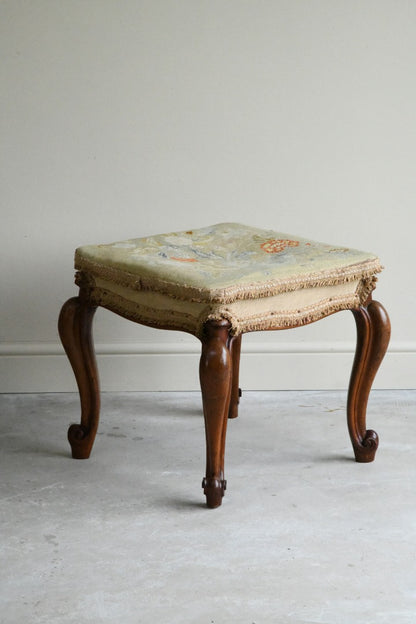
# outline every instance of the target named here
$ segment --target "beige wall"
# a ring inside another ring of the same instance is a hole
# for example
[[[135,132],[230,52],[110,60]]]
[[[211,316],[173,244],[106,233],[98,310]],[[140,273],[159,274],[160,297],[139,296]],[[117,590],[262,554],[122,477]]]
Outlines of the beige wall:
[[[62,302],[74,293],[72,259],[75,246],[235,220],[377,252],[386,266],[376,294],[390,312],[393,328],[391,349],[378,378],[378,387],[415,387],[416,371],[414,248],[416,178],[416,3],[403,0],[251,0],[3,0],[0,4],[1,137],[0,192],[2,225],[0,355],[1,391],[68,390],[74,387],[72,375],[57,339],[56,320]],[[329,388],[346,386],[356,331],[351,313],[344,313],[303,329],[246,337],[242,385],[251,388]],[[145,329],[100,310],[96,318],[95,337],[100,357],[103,389],[197,388],[198,343],[185,335]]]

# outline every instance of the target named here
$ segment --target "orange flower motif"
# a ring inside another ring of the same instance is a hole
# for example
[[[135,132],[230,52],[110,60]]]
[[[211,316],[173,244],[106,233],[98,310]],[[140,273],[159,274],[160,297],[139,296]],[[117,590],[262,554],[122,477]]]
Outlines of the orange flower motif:
[[[181,262],[197,262],[198,260],[194,258],[184,258],[174,257],[170,257],[171,260],[173,260]]]
[[[295,247],[299,245],[299,241],[287,239],[272,239],[265,242],[261,245],[261,249],[262,249],[267,253],[279,253],[283,251],[287,247]]]

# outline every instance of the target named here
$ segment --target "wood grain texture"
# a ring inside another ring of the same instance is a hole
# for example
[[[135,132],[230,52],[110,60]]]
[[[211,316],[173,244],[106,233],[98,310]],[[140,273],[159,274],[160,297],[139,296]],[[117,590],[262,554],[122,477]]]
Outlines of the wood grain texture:
[[[203,486],[208,508],[220,507],[226,486],[226,482],[224,478],[224,460],[226,432],[231,393],[232,369],[231,355],[229,350],[230,332],[230,322],[225,321],[209,321],[205,323],[202,339],[202,347],[199,370],[204,414],[206,438],[206,474],[203,482]]]
[[[62,307],[58,323],[58,328],[61,340],[74,372],[80,394],[81,410],[81,424],[72,424],[68,431],[68,438],[72,451],[72,456],[77,459],[87,459],[90,455],[97,430],[99,420],[100,402],[99,381],[92,336],[92,323],[96,307],[89,304],[88,298],[80,293],[80,296],[69,299]]]
[[[369,395],[374,378],[386,352],[390,338],[390,322],[386,310],[379,302],[370,300],[368,304],[352,311],[355,318],[357,329],[357,344],[348,393],[347,412],[348,427],[352,444],[357,462],[373,462],[378,446],[378,436],[375,431],[366,429],[366,414]]]

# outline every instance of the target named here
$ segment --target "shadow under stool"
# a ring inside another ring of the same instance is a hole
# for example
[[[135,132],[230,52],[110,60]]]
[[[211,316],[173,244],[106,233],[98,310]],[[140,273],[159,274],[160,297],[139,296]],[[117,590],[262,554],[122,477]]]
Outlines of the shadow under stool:
[[[128,240],[105,245],[89,245],[78,248],[75,255],[76,283],[79,287],[79,295],[70,299],[63,305],[59,319],[60,336],[76,377],[81,400],[81,423],[69,426],[68,437],[74,459],[89,458],[98,427],[100,403],[98,375],[92,337],[92,321],[97,307],[101,306],[135,322],[157,328],[189,332],[201,341],[202,349],[199,368],[206,436],[206,470],[203,485],[208,507],[213,508],[220,506],[226,488],[224,461],[227,420],[237,416],[241,392],[239,388],[239,367],[242,335],[247,332],[293,328],[313,322],[342,310],[350,309],[354,315],[357,329],[357,341],[347,400],[347,422],[356,462],[373,462],[378,445],[378,437],[374,430],[366,430],[366,409],[372,383],[388,346],[390,335],[389,318],[383,306],[371,298],[378,274],[381,270],[379,259],[372,254],[234,223],[223,223],[199,229]]]

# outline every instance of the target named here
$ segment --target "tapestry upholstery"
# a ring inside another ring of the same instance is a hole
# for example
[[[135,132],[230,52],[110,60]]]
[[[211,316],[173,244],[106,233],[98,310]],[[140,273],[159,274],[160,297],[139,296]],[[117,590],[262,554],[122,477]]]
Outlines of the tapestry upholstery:
[[[231,321],[233,334],[264,329],[276,329],[301,325],[318,319],[339,310],[353,308],[363,304],[375,286],[376,274],[381,271],[380,262],[376,255],[349,248],[327,244],[271,230],[264,230],[236,223],[223,223],[204,228],[128,240],[107,244],[81,246],[75,252],[75,267],[78,271],[77,283],[89,288],[90,296],[95,302],[136,321],[158,327],[170,327],[199,334],[206,319],[224,319]]]

